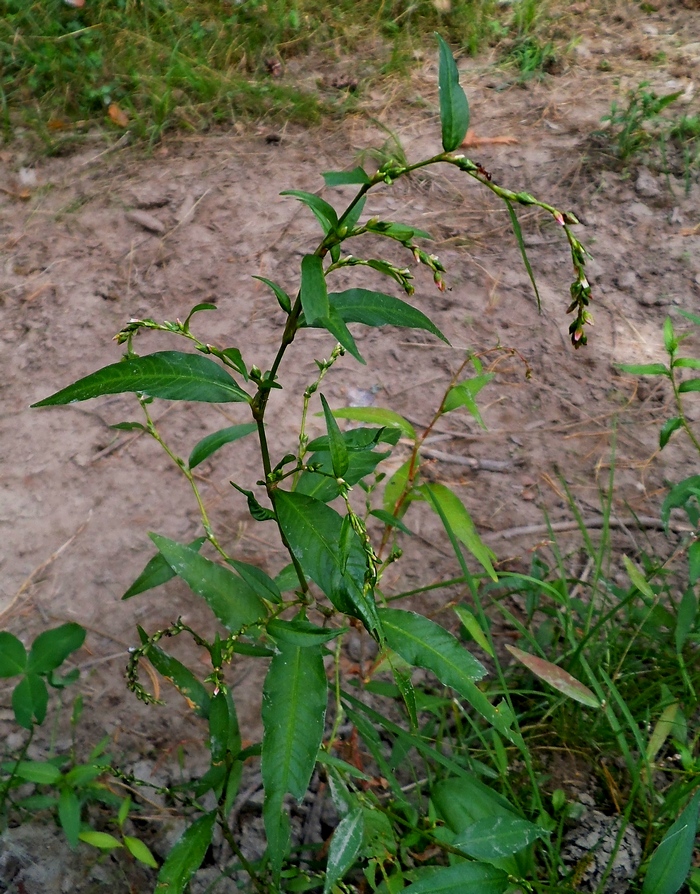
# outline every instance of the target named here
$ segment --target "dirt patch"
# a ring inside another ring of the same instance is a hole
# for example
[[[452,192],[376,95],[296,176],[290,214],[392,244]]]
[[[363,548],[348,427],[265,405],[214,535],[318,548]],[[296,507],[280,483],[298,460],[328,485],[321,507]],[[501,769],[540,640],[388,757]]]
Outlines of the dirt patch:
[[[334,129],[249,133],[168,139],[149,159],[128,149],[106,151],[103,144],[70,158],[30,159],[19,146],[0,152],[2,182],[14,185],[0,196],[1,379],[0,608],[5,626],[26,638],[48,625],[76,619],[90,631],[79,660],[87,710],[81,735],[91,744],[110,733],[115,757],[130,766],[141,760],[167,761],[180,745],[194,750],[204,731],[173,695],[167,709],[146,709],[124,690],[122,672],[136,623],[153,630],[181,616],[195,626],[210,620],[179,583],[124,603],[119,599],[151,555],[149,529],[183,542],[199,534],[199,517],[185,482],[155,444],[136,433],[114,431],[109,424],[139,418],[135,399],[119,396],[57,410],[28,410],[29,404],[120,356],[110,339],[132,316],[174,320],[196,303],[214,301],[220,310],[201,316],[195,330],[211,342],[241,347],[247,362],[267,368],[284,319],[270,293],[250,276],[258,273],[295,289],[301,257],[319,238],[315,221],[281,189],[320,190],[320,171],[354,166],[359,152],[382,143],[387,136],[360,114]],[[670,3],[642,19],[636,6],[623,4],[601,11],[580,3],[568,10],[583,35],[559,76],[517,87],[485,60],[463,64],[476,134],[515,136],[516,145],[484,145],[468,152],[505,186],[527,191],[581,215],[580,237],[595,257],[590,265],[595,323],[588,348],[574,353],[565,331],[570,269],[562,233],[537,213],[520,214],[526,243],[543,298],[540,317],[505,213],[485,191],[448,170],[427,173],[378,192],[366,209],[372,215],[413,224],[434,233],[450,290],[439,294],[428,276],[417,274],[416,302],[452,340],[452,349],[422,335],[364,329],[356,335],[366,368],[345,357],[329,377],[325,393],[333,406],[366,400],[396,409],[417,425],[425,424],[466,350],[505,345],[519,349],[533,373],[526,381],[522,362],[501,357],[495,365],[498,377],[481,395],[486,432],[467,414],[446,416],[430,444],[430,475],[459,490],[484,537],[504,563],[522,564],[546,534],[542,509],[561,527],[572,519],[559,476],[567,481],[586,517],[599,516],[599,491],[608,487],[612,440],[616,440],[614,516],[620,524],[633,514],[656,519],[665,483],[689,474],[691,458],[679,441],[655,460],[659,425],[671,412],[665,387],[619,374],[613,364],[662,359],[661,322],[674,307],[693,309],[700,289],[699,189],[671,176],[606,169],[587,159],[590,135],[614,99],[645,78],[661,93],[691,88],[700,71],[700,45],[689,36],[694,14]],[[258,477],[254,444],[242,441],[201,466],[200,484],[215,526],[228,551],[275,574],[287,561],[266,526],[253,523],[229,480],[249,488]],[[302,403],[295,398],[314,377],[313,358],[327,356],[333,345],[327,334],[308,330],[299,337],[282,372],[288,390],[272,397],[270,447],[278,457],[293,448]],[[411,81],[409,100],[373,110],[398,136],[411,160],[440,150],[434,67],[431,61]],[[456,572],[431,515],[416,511],[404,559],[386,573],[383,589],[388,595]],[[204,433],[247,420],[243,406],[220,408],[159,403],[155,411],[167,439],[184,457]],[[245,740],[257,741],[262,666],[234,665],[231,678]],[[636,535],[623,526],[615,531],[620,553],[636,551]],[[143,352],[181,345],[143,335],[137,347]],[[576,536],[562,530],[561,542],[576,569]],[[2,732],[10,730],[9,687],[2,688]],[[338,287],[383,283],[361,276],[337,280]],[[666,63],[651,67],[642,46],[666,54]],[[437,611],[446,602],[444,593],[421,602],[424,611]]]

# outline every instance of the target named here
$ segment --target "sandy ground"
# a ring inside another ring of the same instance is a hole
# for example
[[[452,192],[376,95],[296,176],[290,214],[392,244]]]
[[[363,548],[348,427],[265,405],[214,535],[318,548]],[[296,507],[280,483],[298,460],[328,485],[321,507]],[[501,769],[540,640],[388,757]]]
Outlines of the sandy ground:
[[[179,746],[193,750],[202,731],[172,693],[168,709],[146,709],[125,691],[122,676],[127,647],[136,643],[135,623],[152,630],[180,616],[211,631],[211,622],[186,588],[176,582],[125,603],[120,598],[152,553],[148,530],[185,542],[200,533],[199,517],[187,484],[153,441],[108,426],[140,417],[134,396],[115,396],[59,409],[28,410],[29,404],[121,356],[111,338],[131,317],[180,318],[197,302],[216,302],[219,311],[199,316],[195,329],[206,341],[240,347],[247,362],[266,369],[281,333],[282,313],[255,273],[296,288],[300,259],[317,241],[316,221],[282,189],[305,189],[335,201],[347,192],[322,190],[321,171],[353,167],[362,151],[381,144],[386,136],[361,112],[336,126],[310,131],[269,127],[168,139],[149,157],[127,147],[112,149],[99,135],[78,154],[57,158],[35,157],[19,142],[0,151],[0,340],[0,622],[26,640],[46,626],[76,619],[90,631],[78,658],[87,705],[81,736],[92,744],[108,733],[125,765],[165,762]],[[697,310],[700,281],[699,187],[643,168],[623,172],[608,164],[589,138],[614,100],[645,79],[659,94],[685,89],[688,113],[698,113],[692,90],[700,72],[697,13],[668,3],[649,15],[623,2],[602,13],[583,3],[570,6],[564,26],[584,35],[555,75],[519,86],[489,59],[460,61],[478,136],[513,135],[518,144],[469,150],[500,184],[532,193],[580,216],[579,238],[590,248],[595,324],[588,347],[574,353],[566,333],[570,266],[563,234],[541,214],[521,213],[521,224],[544,304],[540,316],[505,213],[480,186],[448,170],[434,170],[377,192],[366,213],[415,225],[435,234],[434,249],[447,268],[448,291],[440,294],[426,274],[417,272],[415,301],[449,337],[451,349],[425,334],[355,328],[366,368],[344,357],[323,385],[332,406],[373,401],[424,425],[467,349],[517,347],[533,373],[527,381],[522,361],[502,356],[495,365],[496,379],[480,394],[486,432],[466,413],[454,412],[438,425],[426,474],[457,489],[503,566],[524,568],[544,534],[543,508],[556,523],[572,520],[559,476],[565,478],[585,516],[600,517],[599,489],[607,489],[615,439],[615,517],[658,516],[665,483],[691,473],[692,458],[679,441],[657,456],[658,428],[671,411],[665,387],[618,373],[614,364],[662,360],[661,326],[676,307]],[[274,573],[287,563],[268,526],[252,523],[228,481],[251,487],[259,476],[253,440],[226,447],[199,469],[199,483],[216,529],[229,551]],[[367,111],[397,134],[411,161],[440,150],[435,67],[428,57],[398,97],[367,96]],[[333,341],[324,332],[303,332],[281,370],[285,391],[274,396],[269,417],[273,452],[279,457],[294,447],[303,387],[315,378],[313,359],[329,355]],[[450,576],[456,569],[433,519],[419,509],[408,520],[417,536],[403,544],[407,555],[386,574],[387,594]],[[226,425],[247,421],[245,405],[160,404],[154,411],[170,444],[184,457],[203,435]],[[231,677],[245,738],[257,739],[262,665],[234,665]],[[148,334],[137,343],[141,352],[183,346]],[[1,728],[11,731],[10,687],[0,688]],[[573,574],[580,571],[576,536],[561,533]],[[615,549],[634,555],[639,535],[617,532]],[[386,283],[360,275],[344,282],[390,290]],[[420,605],[435,612],[449,597],[443,591]],[[160,232],[144,227],[145,215],[156,219]]]

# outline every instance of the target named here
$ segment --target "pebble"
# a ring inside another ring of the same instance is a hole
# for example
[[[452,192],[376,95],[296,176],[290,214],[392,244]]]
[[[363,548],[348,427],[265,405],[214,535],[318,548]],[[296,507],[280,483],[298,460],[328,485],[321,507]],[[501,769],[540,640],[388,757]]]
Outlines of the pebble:
[[[635,190],[638,195],[647,198],[654,198],[658,197],[661,191],[657,178],[647,169],[643,167],[639,169],[635,184]]]
[[[142,210],[132,210],[127,212],[125,216],[127,220],[140,226],[148,231],[161,235],[165,233],[166,227],[159,219],[147,212]]]
[[[617,284],[620,289],[626,291],[632,291],[637,285],[638,278],[636,273],[632,270],[628,270],[621,274],[617,279]]]

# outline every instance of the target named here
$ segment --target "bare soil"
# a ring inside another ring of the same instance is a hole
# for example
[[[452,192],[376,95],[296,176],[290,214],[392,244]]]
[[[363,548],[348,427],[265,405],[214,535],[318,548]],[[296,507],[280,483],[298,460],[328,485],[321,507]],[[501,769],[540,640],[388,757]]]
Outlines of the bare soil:
[[[198,302],[215,302],[219,310],[199,316],[194,329],[208,342],[241,348],[247,362],[265,369],[276,349],[284,316],[256,273],[296,289],[300,258],[318,241],[318,226],[305,208],[279,192],[291,188],[322,192],[321,171],[353,167],[361,152],[386,140],[373,118],[396,132],[410,160],[440,151],[435,66],[432,54],[395,95],[368,92],[355,116],[313,131],[284,127],[169,137],[149,156],[96,135],[78,155],[38,158],[19,141],[0,151],[0,309],[2,316],[0,366],[0,615],[4,626],[27,640],[47,626],[75,619],[90,631],[77,658],[86,707],[79,737],[90,745],[109,733],[116,762],[129,768],[175,765],[179,747],[196,761],[203,728],[172,691],[166,708],[146,708],[124,689],[123,670],[137,623],[151,631],[179,617],[210,631],[212,622],[179,582],[123,603],[120,598],[153,552],[148,530],[185,542],[200,534],[199,516],[186,482],[152,440],[108,426],[140,417],[135,399],[127,394],[58,409],[28,410],[30,404],[121,356],[111,337],[131,318],[180,319]],[[477,136],[515,136],[517,145],[483,145],[468,152],[502,185],[532,193],[580,216],[579,236],[590,249],[595,323],[588,347],[574,352],[567,336],[566,310],[571,270],[563,233],[540,213],[519,214],[543,301],[540,315],[505,212],[480,186],[448,169],[431,171],[378,192],[366,209],[373,216],[413,224],[435,234],[434,249],[447,268],[448,292],[438,293],[430,277],[418,271],[415,301],[451,339],[451,348],[424,334],[356,328],[366,367],[344,357],[323,385],[332,407],[372,401],[424,426],[467,349],[516,348],[529,367],[513,356],[487,355],[497,378],[480,394],[486,432],[467,413],[455,412],[440,422],[428,453],[427,474],[457,489],[502,566],[527,568],[531,552],[547,538],[543,512],[564,528],[573,518],[561,481],[565,479],[585,517],[600,519],[600,490],[608,490],[614,443],[616,551],[633,555],[646,535],[628,521],[635,513],[653,530],[666,484],[691,473],[693,460],[680,440],[657,456],[659,426],[672,412],[664,385],[619,374],[614,364],[662,360],[661,327],[675,307],[697,310],[700,281],[699,186],[645,168],[623,171],[589,138],[612,103],[645,79],[659,95],[684,89],[681,111],[698,114],[693,92],[700,70],[697,13],[669,1],[651,13],[629,3],[570,5],[555,28],[582,38],[562,59],[559,73],[520,85],[490,57],[460,60]],[[229,481],[251,488],[259,476],[252,438],[223,449],[200,469],[199,483],[219,536],[231,553],[275,573],[287,562],[269,527],[253,522]],[[303,387],[315,378],[313,359],[327,356],[333,345],[326,333],[308,330],[299,336],[281,371],[285,390],[274,395],[269,419],[272,450],[278,458],[295,446]],[[457,572],[434,519],[419,509],[407,519],[417,536],[404,542],[405,557],[383,579],[387,595]],[[245,405],[160,404],[154,408],[168,442],[183,456],[209,431],[247,420]],[[233,665],[231,680],[245,740],[258,740],[262,662]],[[17,746],[7,685],[0,690],[0,730]],[[578,539],[572,525],[557,535],[578,574]],[[140,336],[140,352],[183,347],[167,337]],[[420,602],[423,611],[437,611],[448,599],[444,591]],[[388,289],[387,282],[360,276],[336,282]],[[135,882],[117,874],[108,880],[121,892]],[[57,747],[68,747],[67,724],[60,723]],[[32,755],[46,754],[47,742],[38,740]],[[339,191],[322,191],[326,200],[339,200]],[[400,446],[392,469],[407,454]]]

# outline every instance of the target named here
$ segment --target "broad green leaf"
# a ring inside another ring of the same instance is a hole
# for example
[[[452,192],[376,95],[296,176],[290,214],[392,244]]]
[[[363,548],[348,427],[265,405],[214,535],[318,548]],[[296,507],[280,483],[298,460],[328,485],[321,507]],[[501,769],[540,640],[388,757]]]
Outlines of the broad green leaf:
[[[270,857],[274,868],[278,873],[288,847],[289,826],[282,807],[283,798],[288,792],[298,801],[302,800],[307,790],[323,735],[327,698],[327,683],[320,644],[305,648],[280,639],[277,644],[279,650],[270,663],[263,689],[262,718],[264,730],[261,757],[261,771],[265,793],[264,818]]]
[[[601,708],[601,703],[591,690],[559,666],[539,657],[506,644],[507,650],[536,676],[566,696],[592,708]]]
[[[158,869],[158,864],[146,844],[139,839],[131,836],[124,835],[123,840],[124,844],[133,857],[141,863],[151,868]]]
[[[332,334],[339,343],[359,362],[364,365],[366,362],[360,353],[353,336],[339,313],[335,308],[331,306],[327,315],[319,319],[313,326],[325,329]]]
[[[672,488],[662,504],[661,515],[661,519],[667,531],[671,510],[675,508],[685,508],[688,503],[694,498],[696,500],[700,499],[700,475],[697,475],[688,477]]]
[[[45,720],[48,703],[48,691],[45,683],[41,676],[28,672],[17,685],[12,693],[12,705],[17,723],[24,728],[30,730],[35,722],[41,724]]]
[[[527,847],[538,839],[547,837],[549,833],[535,824],[517,816],[493,816],[480,819],[459,833],[451,844],[474,859],[488,861],[510,856]]]
[[[212,811],[196,820],[183,834],[173,847],[159,872],[155,894],[182,894],[192,876],[200,866],[211,843],[216,819],[216,811]]]
[[[504,894],[510,883],[507,873],[491,865],[471,862],[461,862],[452,866],[432,869],[426,868],[423,873],[424,877],[403,889],[402,894],[469,894]]]
[[[416,238],[432,240],[433,238],[430,233],[414,227],[392,222],[373,219],[364,224],[365,229],[369,232],[380,234],[396,240],[406,245],[412,242]]]
[[[665,447],[673,433],[682,426],[682,420],[678,417],[672,417],[665,422],[660,431],[659,440],[660,450]]]
[[[324,172],[322,175],[324,179],[326,186],[331,187],[346,185],[366,185],[371,182],[369,177],[362,167],[358,166],[350,171],[338,171]]]
[[[312,455],[308,460],[308,464],[318,464],[318,472],[303,471],[295,492],[306,494],[327,503],[336,498],[340,492],[340,488],[333,474],[332,459],[329,451],[320,451]],[[380,463],[390,456],[389,452],[369,451],[355,451],[348,454],[348,467],[343,476],[344,481],[351,486],[362,480],[373,472]],[[318,474],[325,471],[326,475]]]
[[[141,573],[124,594],[121,598],[125,600],[141,593],[147,591],[163,584],[175,577],[175,573],[167,562],[162,554],[158,553],[149,560]],[[189,548],[198,552],[206,541],[206,537],[200,537],[188,544]]]
[[[210,696],[203,684],[186,666],[156,645],[150,645],[146,656],[158,673],[173,684],[186,701],[191,709],[199,716],[206,718],[209,714],[210,702]]]
[[[0,634],[0,678],[6,678],[18,675],[23,673],[26,667],[27,659],[27,654],[24,646],[20,640],[12,634],[3,630]]]
[[[475,615],[465,606],[459,604],[453,606],[453,609],[468,632],[481,648],[491,657],[495,657],[491,645]]]
[[[318,646],[333,639],[347,631],[348,627],[338,628],[323,628],[301,619],[296,619],[289,621],[278,619],[274,619],[267,623],[266,629],[269,635],[278,642],[283,642],[303,648],[307,647]]]
[[[98,777],[104,774],[107,767],[103,765],[87,764],[82,764],[74,767],[64,775],[64,780],[67,785],[75,787],[80,787],[92,781]]]
[[[358,427],[341,433],[347,452],[364,451],[370,451],[383,442],[395,446],[401,435],[400,429],[385,427],[378,428]],[[313,439],[306,447],[311,452],[330,450],[328,435]]]
[[[379,635],[380,626],[373,594],[364,590],[367,560],[358,536],[350,531],[348,555],[344,557],[340,554],[339,547],[343,519],[335,510],[320,501],[302,494],[277,490],[275,499],[280,526],[292,551],[306,574],[317,584],[339,611],[360,619],[370,633],[375,637]]]
[[[417,436],[414,427],[403,417],[391,410],[378,407],[347,407],[332,411],[335,418],[343,418],[372,424],[399,428],[410,440],[415,440]]]
[[[442,514],[447,520],[453,532],[457,537],[482,566],[492,580],[497,581],[497,576],[492,564],[495,554],[483,543],[469,514],[460,499],[448,488],[444,485],[439,483],[428,483],[420,487],[420,491],[428,495],[428,502],[434,507],[437,503]]]
[[[685,393],[696,392],[700,391],[700,378],[696,378],[687,380],[681,383],[678,388],[679,393]]]
[[[688,549],[689,582],[694,586],[700,578],[700,540],[695,540],[690,545]]]
[[[675,368],[686,368],[696,370],[700,370],[700,358],[689,358],[682,357],[674,359],[672,366]]]
[[[532,268],[527,253],[520,226],[517,215],[511,202],[507,199],[504,199],[509,214],[514,234],[519,247],[522,259],[530,280],[536,297],[538,310],[541,310],[541,299]]]
[[[326,234],[337,227],[338,221],[337,213],[330,204],[316,195],[306,192],[298,190],[285,190],[279,194],[285,196],[292,196],[298,199],[310,209],[321,225],[323,230]]]
[[[252,277],[264,283],[273,291],[281,308],[288,314],[292,311],[292,305],[290,297],[282,288],[272,281],[264,277],[255,275]]]
[[[389,325],[405,328],[426,330],[448,344],[448,340],[426,315],[409,304],[392,296],[379,292],[356,288],[337,293],[329,293],[328,298],[331,306],[335,308],[346,323],[361,323],[374,327]]]
[[[698,603],[693,588],[695,581],[691,573],[690,578],[691,586],[684,592],[678,609],[675,633],[675,643],[677,652],[681,652],[688,636],[694,627],[697,615]],[[692,546],[699,544],[696,540]]]
[[[61,772],[54,764],[46,762],[36,761],[20,761],[14,768],[14,775],[23,780],[37,784],[45,784],[52,785],[57,783],[61,778]]]
[[[698,826],[698,818],[700,810],[700,790],[693,797],[676,821],[667,832],[651,857],[642,889],[642,894],[676,894],[681,888],[687,877],[691,867]]]
[[[257,428],[256,423],[245,423],[225,428],[211,434],[199,441],[192,451],[188,460],[189,469],[193,469],[226,444],[233,442],[255,432]]]
[[[651,363],[649,364],[616,364],[617,368],[624,372],[634,375],[648,375],[655,376],[659,375],[668,376],[670,375],[668,368],[664,364],[658,363]]]
[[[292,591],[298,588],[300,584],[298,575],[293,563],[289,563],[275,576],[275,583],[279,588],[281,593]]]
[[[79,840],[84,842],[101,850],[108,851],[123,847],[122,842],[111,834],[93,830],[89,830],[79,833]]]
[[[483,678],[486,673],[484,666],[461,646],[455,637],[438,624],[418,614],[399,609],[379,608],[378,612],[389,646],[411,665],[431,670],[443,684],[451,687],[462,695],[465,681],[470,684]]]
[[[324,894],[328,894],[336,883],[341,880],[352,865],[358,853],[363,840],[364,832],[364,812],[360,806],[351,811],[340,821],[333,834],[330,845],[326,870],[326,877],[324,887]]]
[[[343,436],[333,415],[325,397],[321,393],[320,398],[322,405],[328,434],[329,448],[333,473],[336,478],[342,478],[347,470],[349,465],[348,452]]]
[[[260,568],[254,565],[230,558],[228,562],[240,575],[257,595],[261,598],[273,603],[277,604],[281,602],[282,598],[280,590],[275,581]]]
[[[79,380],[71,385],[32,405],[36,407],[67,404],[107,394],[136,392],[160,399],[208,402],[250,402],[250,397],[220,365],[205,356],[172,351],[165,351],[119,362],[103,368]]]
[[[649,599],[653,600],[655,597],[652,589],[644,575],[636,565],[627,556],[623,554],[622,559],[631,582],[637,589]]]
[[[235,633],[263,618],[267,614],[264,603],[241,577],[223,566],[204,558],[188,547],[151,532],[149,535],[174,572],[185,581],[193,591],[204,599],[220,622],[231,632]]]
[[[82,646],[86,635],[85,629],[77,623],[71,622],[54,629],[45,631],[37,636],[32,645],[27,664],[27,671],[38,674],[45,674],[59,667],[70,654]]]
[[[314,254],[304,256],[301,265],[301,281],[300,296],[306,322],[310,326],[317,326],[321,320],[328,318],[330,313],[330,308],[322,258]]]
[[[60,822],[69,844],[72,849],[76,848],[78,844],[81,825],[81,808],[80,803],[75,791],[68,787],[63,787],[60,793],[58,807],[58,813]]]
[[[459,83],[459,73],[453,56],[443,38],[438,33],[437,37],[439,48],[439,87],[440,111],[442,134],[442,144],[445,152],[452,152],[460,146],[468,131],[470,120],[469,104],[466,96]]]

